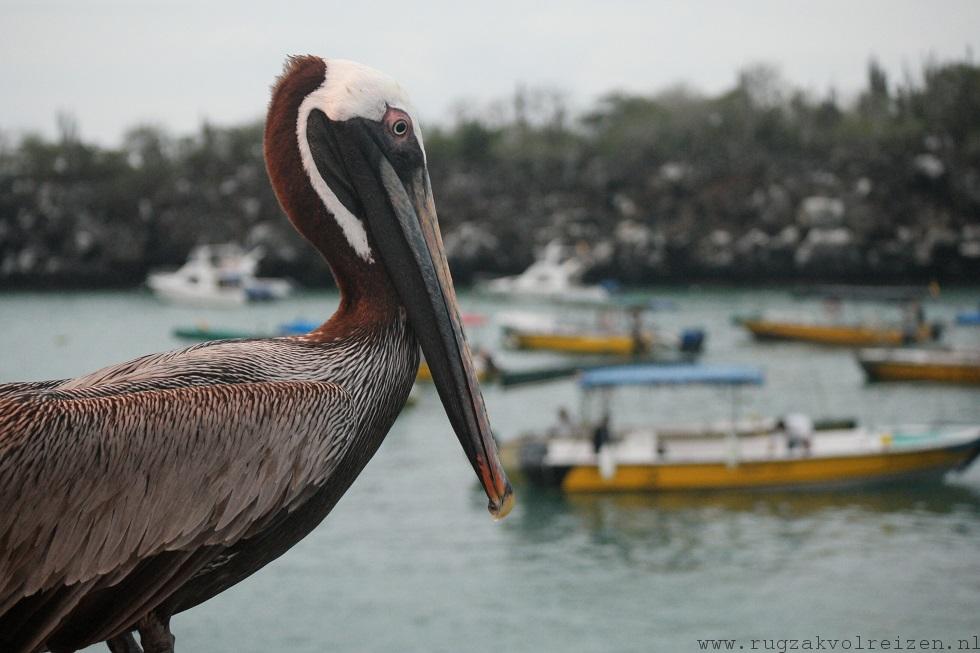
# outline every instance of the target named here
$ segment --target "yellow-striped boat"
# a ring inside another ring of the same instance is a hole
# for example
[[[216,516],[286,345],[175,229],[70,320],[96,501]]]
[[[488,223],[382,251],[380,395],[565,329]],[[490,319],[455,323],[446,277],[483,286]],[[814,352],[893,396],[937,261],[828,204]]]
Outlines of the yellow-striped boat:
[[[552,316],[521,312],[508,312],[498,316],[504,346],[511,349],[555,352],[565,354],[587,356],[636,357],[682,353],[693,359],[704,347],[705,333],[701,328],[688,328],[675,333],[655,328],[646,320],[648,313],[673,303],[656,300],[603,306],[595,311],[594,320],[583,321],[581,315],[571,320]]]
[[[770,320],[757,318],[746,318],[738,321],[758,340],[778,340],[807,342],[819,344],[853,347],[898,346],[905,344],[924,343],[938,339],[941,332],[940,325],[934,323],[917,325],[911,328],[904,328],[899,325],[845,324],[828,324]]]
[[[612,327],[600,328],[588,328],[576,325],[563,325],[549,319],[539,320],[525,320],[502,324],[503,345],[511,349],[555,352],[564,354],[626,357],[678,352],[695,356],[702,350],[705,338],[704,330],[699,329],[687,329],[675,334],[647,328],[636,330]]]
[[[652,349],[655,338],[649,330],[641,334],[639,341],[629,335],[580,332],[570,333],[531,331],[513,329],[507,331],[505,335],[507,345],[514,349],[552,351],[571,354],[627,356]]]
[[[825,429],[799,429],[801,415],[783,420],[751,420],[690,427],[644,427],[619,429],[608,442],[594,441],[592,426],[584,422],[568,433],[525,437],[502,444],[501,457],[510,474],[533,483],[555,487],[567,492],[705,491],[726,489],[801,488],[844,486],[940,477],[951,470],[965,468],[980,452],[980,426],[948,428],[912,427],[878,430],[842,425]],[[583,390],[631,385],[679,385],[683,384],[742,385],[762,383],[761,371],[742,366],[646,366],[595,370],[581,375]]]
[[[963,384],[980,384],[980,350],[867,348],[859,350],[857,354],[857,361],[864,370],[869,381],[922,381]]]

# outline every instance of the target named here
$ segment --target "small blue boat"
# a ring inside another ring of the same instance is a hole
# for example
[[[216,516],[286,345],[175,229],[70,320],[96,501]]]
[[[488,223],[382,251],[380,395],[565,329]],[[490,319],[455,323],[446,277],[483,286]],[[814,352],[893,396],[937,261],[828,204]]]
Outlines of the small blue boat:
[[[301,319],[296,319],[279,325],[279,335],[302,335],[310,332],[319,327],[321,323],[316,321]]]

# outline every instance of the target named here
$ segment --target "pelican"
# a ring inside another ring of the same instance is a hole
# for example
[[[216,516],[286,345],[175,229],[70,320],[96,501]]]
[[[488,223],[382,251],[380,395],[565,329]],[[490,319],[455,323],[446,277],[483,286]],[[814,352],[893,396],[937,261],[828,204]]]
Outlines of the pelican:
[[[350,61],[303,56],[290,58],[274,86],[265,125],[264,152],[269,176],[279,202],[294,226],[327,260],[340,291],[339,308],[324,324],[305,336],[221,341],[143,357],[72,379],[0,385],[0,651],[7,653],[64,652],[105,641],[113,652],[174,651],[169,618],[222,592],[286,552],[324,519],[378,448],[406,400],[417,371],[421,346],[452,426],[487,495],[492,515],[503,518],[513,504],[511,488],[501,467],[459,317],[458,306],[438,227],[418,120],[401,86],[382,73]]]

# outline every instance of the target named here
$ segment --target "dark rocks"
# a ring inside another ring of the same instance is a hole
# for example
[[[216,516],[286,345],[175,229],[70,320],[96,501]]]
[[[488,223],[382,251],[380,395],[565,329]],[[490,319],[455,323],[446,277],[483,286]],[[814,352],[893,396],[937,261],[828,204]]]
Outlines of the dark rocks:
[[[686,91],[651,97],[610,95],[573,125],[563,110],[535,122],[526,118],[467,119],[453,128],[427,131],[428,160],[448,257],[457,281],[520,272],[551,241],[563,242],[587,259],[589,279],[615,278],[625,283],[714,280],[758,282],[843,281],[907,283],[933,280],[977,283],[980,269],[980,68],[968,62],[928,67],[919,86],[889,87],[881,78],[850,107],[798,93],[755,93],[747,76],[727,93],[707,98]],[[152,127],[133,130],[119,151],[85,145],[67,133],[56,143],[30,137],[14,148],[0,146],[0,286],[139,285],[150,268],[179,265],[195,244],[235,241],[265,248],[262,274],[285,275],[315,287],[329,283],[322,260],[284,220],[266,179],[261,154],[262,125],[258,123],[227,129],[206,126],[195,137],[175,139]]]

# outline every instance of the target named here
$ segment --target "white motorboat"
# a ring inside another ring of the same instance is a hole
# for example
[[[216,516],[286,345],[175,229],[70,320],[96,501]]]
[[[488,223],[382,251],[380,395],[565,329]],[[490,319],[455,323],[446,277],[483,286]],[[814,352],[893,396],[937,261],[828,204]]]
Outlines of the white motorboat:
[[[535,262],[519,275],[493,279],[483,284],[480,289],[485,293],[512,298],[519,297],[560,302],[581,303],[605,302],[610,298],[610,292],[600,285],[583,285],[580,280],[586,269],[581,259],[573,255],[569,256],[565,254],[565,248],[558,241],[553,241],[546,246],[542,258]]]
[[[236,244],[201,245],[193,249],[186,263],[176,271],[151,273],[147,280],[147,284],[159,298],[169,301],[210,306],[237,306],[256,301],[267,301],[285,298],[292,290],[292,284],[286,279],[255,277],[256,270],[263,253],[259,247],[246,252]]]

